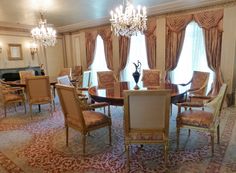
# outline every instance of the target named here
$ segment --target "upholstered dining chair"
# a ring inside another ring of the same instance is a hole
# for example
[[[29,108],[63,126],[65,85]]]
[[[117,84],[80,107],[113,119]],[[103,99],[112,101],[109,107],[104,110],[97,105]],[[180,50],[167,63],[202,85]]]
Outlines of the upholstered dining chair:
[[[114,86],[114,82],[117,82],[118,81],[113,71],[99,71],[98,73],[97,71],[98,87],[101,88],[112,88]]]
[[[4,108],[4,115],[6,118],[7,112],[7,110],[6,109],[8,105],[14,104],[14,106],[18,103],[22,103],[24,106],[25,114],[26,112],[25,98],[23,89],[19,87],[13,87],[6,85],[1,82],[0,83],[0,101],[2,104]]]
[[[59,76],[61,76],[68,75],[70,79],[72,76],[72,68],[64,68],[62,69],[61,70],[58,75]]]
[[[177,135],[177,148],[179,148],[179,139],[180,129],[183,128],[188,128],[189,130],[189,136],[190,134],[190,129],[193,129],[203,131],[210,133],[211,138],[212,154],[213,156],[214,152],[214,139],[215,131],[217,134],[217,143],[219,143],[220,139],[220,127],[219,129],[220,123],[220,116],[223,105],[223,102],[226,94],[227,86],[226,84],[223,84],[220,89],[219,93],[218,94],[214,99],[207,103],[203,104],[204,110],[196,109],[186,110],[182,112],[181,113],[181,108],[182,106],[186,106],[186,103],[182,104],[183,103],[178,103],[178,113],[176,121]],[[195,106],[191,104],[187,106]]]
[[[47,76],[34,76],[36,77],[31,77],[26,79],[26,86],[27,96],[30,108],[30,115],[32,119],[32,105],[37,104],[37,105],[46,104],[50,104],[51,112],[52,114],[52,103],[55,111],[55,105],[54,98],[51,92],[50,82],[49,81],[49,77]]]
[[[143,72],[143,78],[142,76],[143,86],[146,87],[152,86],[156,86],[160,85],[160,70],[156,69],[150,69],[148,70],[144,69]]]
[[[79,131],[82,135],[83,153],[85,155],[86,135],[91,131],[105,127],[108,127],[109,131],[109,142],[111,146],[111,118],[102,113],[93,111],[91,110],[83,110],[83,106],[80,99],[78,99],[76,91],[74,87],[73,86],[69,86],[61,85],[57,84],[56,87],[61,105],[64,116],[65,121],[66,133],[66,145],[68,146],[69,127]]]
[[[22,82],[26,82],[25,81],[26,78],[35,76],[35,72],[32,70],[28,70],[24,71],[19,71],[20,79]]]
[[[82,66],[81,65],[77,65],[76,67],[75,65],[73,72],[72,71],[73,77],[75,77],[76,78],[81,76],[83,71],[82,70]]]
[[[128,90],[124,92],[125,97],[124,102],[124,125],[125,141],[125,145],[127,156],[127,163],[129,168],[130,157],[129,156],[129,146],[132,144],[164,144],[164,158],[166,163],[167,159],[168,147],[169,123],[170,100],[170,96],[171,91],[169,90]]]
[[[86,109],[90,109],[103,108],[104,110],[104,114],[105,112],[105,107],[108,107],[108,112],[110,116],[110,108],[108,103],[104,102],[97,102],[91,103],[87,101],[89,100],[88,97],[85,95],[83,93],[82,95],[80,91],[76,90],[77,94],[77,95],[82,102],[83,100],[83,108]],[[57,78],[58,84],[66,85],[69,86],[73,86],[71,82],[70,81],[69,77],[66,75],[64,76],[62,76]]]
[[[189,82],[185,84],[180,84],[184,86],[191,84],[190,85],[190,89],[188,90],[188,94],[191,95],[206,95],[207,87],[209,78],[209,74],[208,72],[194,71],[193,74],[192,78]]]

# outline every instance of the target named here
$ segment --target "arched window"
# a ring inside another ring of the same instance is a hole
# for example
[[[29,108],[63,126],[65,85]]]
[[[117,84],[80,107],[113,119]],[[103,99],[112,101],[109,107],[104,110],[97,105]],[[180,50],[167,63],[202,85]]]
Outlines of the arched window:
[[[199,27],[197,23],[193,21],[193,22],[189,23],[186,29],[185,37],[182,50],[180,56],[178,64],[176,68],[172,71],[171,75],[171,79],[173,83],[186,83],[190,81],[193,73],[193,71],[201,71],[208,72],[210,73],[209,84],[211,84],[213,80],[213,73],[210,69],[207,64],[207,60],[206,56],[204,39],[203,35],[202,28]],[[208,91],[209,89],[210,85],[209,87],[208,85]]]
[[[108,71],[109,69],[107,68],[106,59],[105,61],[104,45],[103,41],[100,35],[98,35],[96,39],[96,45],[94,57],[94,60],[91,66],[91,73],[92,71],[91,81],[93,86],[98,84],[97,81],[97,72],[100,71]]]
[[[145,41],[145,36],[141,34],[136,35],[138,36],[133,36],[131,37],[130,50],[125,69],[121,72],[121,79],[124,81],[128,81],[134,85],[135,83],[132,75],[135,70],[135,67],[133,63],[137,63],[138,59],[140,61],[142,65],[141,68],[141,75],[142,75],[142,70],[145,69],[149,69],[147,59],[147,55]],[[141,76],[140,77],[139,81],[140,81],[142,76]]]

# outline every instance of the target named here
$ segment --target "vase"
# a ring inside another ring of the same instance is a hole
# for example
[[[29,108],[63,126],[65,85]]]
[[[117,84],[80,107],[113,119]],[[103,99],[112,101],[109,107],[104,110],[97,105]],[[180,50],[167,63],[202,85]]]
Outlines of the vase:
[[[140,73],[136,70],[133,74],[133,77],[136,84],[134,88],[134,89],[138,90],[136,89],[139,89],[138,82],[140,77]]]

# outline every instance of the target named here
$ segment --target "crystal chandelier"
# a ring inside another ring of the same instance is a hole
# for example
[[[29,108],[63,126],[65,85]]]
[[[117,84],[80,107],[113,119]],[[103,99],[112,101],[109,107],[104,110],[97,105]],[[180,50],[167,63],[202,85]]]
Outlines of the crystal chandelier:
[[[139,31],[140,32],[143,34],[143,32],[147,29],[146,20],[147,22],[146,9],[145,7],[138,6],[137,9],[135,9],[129,0],[123,0],[123,5],[124,6],[120,5],[121,6],[116,8],[115,12],[111,11],[110,13],[111,17],[110,21],[111,23],[111,29],[114,33],[117,36],[121,35],[122,36],[130,37],[134,35],[137,35]]]
[[[31,30],[31,34],[35,42],[46,47],[49,46],[54,46],[56,42],[56,30],[55,30],[47,24],[47,22],[45,18],[44,20],[42,13],[40,15],[41,18],[37,27],[36,27]]]

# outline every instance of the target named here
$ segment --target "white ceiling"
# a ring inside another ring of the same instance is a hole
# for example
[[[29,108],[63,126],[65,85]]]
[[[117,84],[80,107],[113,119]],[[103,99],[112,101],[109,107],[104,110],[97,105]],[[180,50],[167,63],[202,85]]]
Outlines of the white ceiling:
[[[0,26],[8,26],[26,28],[31,28],[38,23],[39,17],[39,13],[43,11],[48,22],[54,25],[60,31],[68,31],[76,29],[79,29],[96,25],[104,24],[109,22],[109,14],[110,10],[123,3],[123,0],[0,0]],[[173,11],[186,9],[205,6],[209,6],[226,2],[226,0],[134,0],[132,1],[135,6],[139,4],[147,7],[147,15],[159,14]]]

